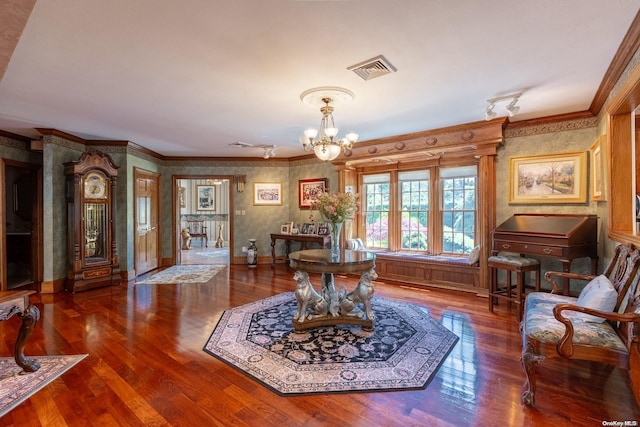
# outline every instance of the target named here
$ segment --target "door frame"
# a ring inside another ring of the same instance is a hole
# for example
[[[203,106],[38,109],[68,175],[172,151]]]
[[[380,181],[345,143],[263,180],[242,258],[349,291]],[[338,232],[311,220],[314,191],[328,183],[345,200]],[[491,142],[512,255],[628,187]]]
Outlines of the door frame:
[[[180,202],[179,197],[179,189],[178,180],[191,180],[208,179],[212,180],[219,179],[225,179],[229,181],[229,211],[228,216],[229,238],[229,263],[233,263],[234,227],[234,193],[233,189],[234,179],[234,175],[208,174],[186,175],[172,175],[172,234],[174,237],[172,240],[172,265],[180,264],[181,260],[181,254],[180,250],[181,246],[179,207]]]
[[[32,250],[31,256],[32,266],[32,287],[40,287],[44,277],[43,238],[43,170],[42,165],[38,164],[26,163],[8,159],[0,158],[0,183],[6,183],[6,167],[9,166],[35,171],[36,175],[35,194],[33,210],[34,216],[32,223],[32,234],[31,238]],[[0,284],[3,291],[8,290],[7,275],[6,221],[6,211],[7,209],[5,185],[0,185]]]

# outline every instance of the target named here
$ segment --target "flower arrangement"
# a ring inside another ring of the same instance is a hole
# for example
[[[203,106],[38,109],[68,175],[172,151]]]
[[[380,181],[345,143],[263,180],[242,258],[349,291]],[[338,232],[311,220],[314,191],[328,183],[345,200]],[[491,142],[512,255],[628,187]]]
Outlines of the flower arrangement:
[[[350,193],[325,193],[320,194],[312,205],[312,209],[317,209],[325,219],[334,224],[343,222],[347,219],[352,219],[356,213],[358,202],[358,196]]]

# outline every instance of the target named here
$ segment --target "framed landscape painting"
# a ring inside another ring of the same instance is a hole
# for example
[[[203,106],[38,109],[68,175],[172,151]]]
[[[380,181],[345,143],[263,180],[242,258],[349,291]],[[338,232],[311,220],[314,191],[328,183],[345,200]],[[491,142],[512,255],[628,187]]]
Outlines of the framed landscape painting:
[[[327,191],[327,178],[316,178],[314,179],[299,180],[299,209],[311,209],[312,205],[317,199],[319,195]]]
[[[272,183],[254,183],[254,205],[282,205],[282,182],[274,182]]]
[[[520,204],[586,203],[587,199],[587,152],[572,152],[559,154],[530,156],[510,157],[509,180],[509,203]]]

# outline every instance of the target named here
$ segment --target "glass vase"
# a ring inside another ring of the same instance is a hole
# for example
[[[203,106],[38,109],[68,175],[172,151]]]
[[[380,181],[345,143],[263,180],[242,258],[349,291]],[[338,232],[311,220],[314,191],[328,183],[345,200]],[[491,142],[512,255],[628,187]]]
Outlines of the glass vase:
[[[332,258],[340,256],[340,237],[343,224],[342,221],[338,223],[329,223],[330,231],[331,244],[330,251]]]

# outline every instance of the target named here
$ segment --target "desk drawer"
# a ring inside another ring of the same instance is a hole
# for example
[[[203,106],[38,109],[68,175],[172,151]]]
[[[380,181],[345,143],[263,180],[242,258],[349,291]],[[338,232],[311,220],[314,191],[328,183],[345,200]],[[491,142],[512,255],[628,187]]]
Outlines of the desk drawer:
[[[503,241],[496,241],[494,244],[494,250],[501,251],[543,256],[554,257],[562,257],[564,253],[564,248],[545,245],[527,243]]]

